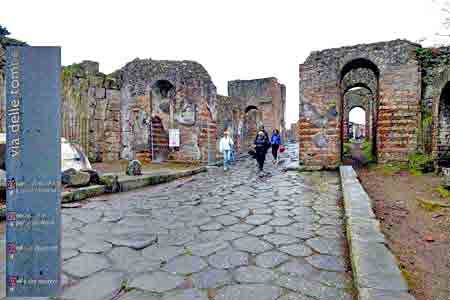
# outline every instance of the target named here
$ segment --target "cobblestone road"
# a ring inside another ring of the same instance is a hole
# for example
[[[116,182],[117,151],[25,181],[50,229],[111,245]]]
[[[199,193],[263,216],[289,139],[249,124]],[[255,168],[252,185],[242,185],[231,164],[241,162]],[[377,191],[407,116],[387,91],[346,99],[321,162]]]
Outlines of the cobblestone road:
[[[271,177],[256,178],[254,160],[238,162],[226,175],[220,168],[191,178],[193,179],[95,199],[82,208],[63,210],[63,273],[65,299],[176,300],[320,300],[354,299],[342,221],[338,173],[284,173],[270,166]]]

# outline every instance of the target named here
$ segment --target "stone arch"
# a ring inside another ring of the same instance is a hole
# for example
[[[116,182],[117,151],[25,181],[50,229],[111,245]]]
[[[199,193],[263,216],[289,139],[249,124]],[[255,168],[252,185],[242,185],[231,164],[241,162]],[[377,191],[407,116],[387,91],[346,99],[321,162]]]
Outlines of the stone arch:
[[[344,160],[344,143],[348,142],[349,114],[350,110],[359,105],[366,111],[366,130],[365,134],[372,145],[372,153],[376,159],[377,157],[377,112],[379,89],[380,70],[374,62],[369,59],[360,57],[349,60],[344,64],[339,73],[340,103],[341,112],[340,121],[340,153],[341,160]],[[367,103],[360,103],[348,106],[346,96],[355,88],[362,88],[368,91],[367,99]]]
[[[444,120],[440,120],[442,109],[445,104],[441,102],[446,99],[443,97],[447,91],[446,89],[450,83],[450,69],[444,69],[434,81],[433,84],[433,90],[436,92],[433,96],[432,121],[432,154],[438,165],[441,155],[439,147],[441,130],[440,129],[440,122]],[[422,116],[423,119],[427,116]]]
[[[251,110],[258,110],[257,106],[254,105],[250,105],[245,108],[245,113],[247,113]]]
[[[246,148],[250,148],[253,143],[257,133],[258,128],[261,126],[262,113],[257,106],[253,105],[249,105],[245,108],[244,113],[244,120],[243,137],[244,143]]]
[[[350,108],[348,116],[348,120],[349,124],[352,123],[354,127],[356,123],[357,125],[359,128],[361,124],[362,125],[364,126],[361,131],[361,133],[365,139],[366,135],[367,137],[367,111],[366,107],[359,105],[355,105],[351,107]],[[364,122],[363,124],[352,121],[352,112],[356,110],[358,109],[364,112]],[[354,139],[357,136],[353,135],[352,135]],[[355,128],[353,128],[353,131],[355,131]]]

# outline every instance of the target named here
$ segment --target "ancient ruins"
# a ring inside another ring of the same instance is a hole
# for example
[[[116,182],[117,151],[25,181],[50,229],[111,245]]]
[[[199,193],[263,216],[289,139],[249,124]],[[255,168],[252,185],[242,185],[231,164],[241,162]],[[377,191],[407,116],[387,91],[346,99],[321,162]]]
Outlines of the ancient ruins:
[[[450,74],[448,70],[449,48],[423,48],[418,44],[403,40],[359,45],[313,52],[300,67],[300,107],[298,135],[300,142],[300,165],[305,169],[335,168],[342,162],[343,148],[347,135],[348,114],[353,107],[362,107],[366,113],[366,135],[371,144],[373,154],[379,163],[399,163],[408,161],[408,155],[418,152],[433,156],[437,163],[447,160],[450,148],[448,104],[450,100],[449,85]]]
[[[229,82],[229,96],[218,95],[216,87],[207,71],[199,63],[191,61],[168,61],[148,59],[135,59],[116,72],[107,75],[99,72],[99,62],[87,61],[64,67],[62,71],[62,136],[70,141],[80,144],[92,162],[111,161],[119,159],[149,161],[187,161],[210,162],[218,159],[218,139],[226,128],[230,130],[240,151],[245,151],[253,141],[257,127],[264,125],[268,131],[276,128],[284,132],[285,123],[284,119],[286,98],[285,93],[285,86],[279,83],[276,78],[268,78],[252,80],[239,80]],[[3,73],[4,45],[0,49],[0,76],[1,132],[5,132],[5,107]],[[179,147],[169,147],[169,129],[179,129],[180,142]]]

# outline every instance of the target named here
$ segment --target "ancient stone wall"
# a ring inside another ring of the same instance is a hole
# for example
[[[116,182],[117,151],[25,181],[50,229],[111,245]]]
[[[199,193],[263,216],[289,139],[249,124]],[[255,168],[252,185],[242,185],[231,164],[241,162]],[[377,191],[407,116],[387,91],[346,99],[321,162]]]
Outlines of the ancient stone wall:
[[[237,153],[241,151],[241,146],[243,137],[242,132],[244,117],[244,109],[237,99],[227,96],[217,95],[217,125],[218,123],[217,132],[218,136],[217,145],[217,150],[219,146],[219,140],[223,135],[224,130],[227,128],[229,132],[234,141]]]
[[[276,78],[270,77],[272,78],[267,78],[251,80],[237,80],[228,82],[228,95],[234,98],[246,108],[255,106],[262,114],[261,124],[257,124],[258,126],[263,125],[268,132],[272,132],[273,129],[279,129],[282,133],[285,129],[285,121],[284,117],[285,113],[286,97],[286,90],[284,85],[279,83]]]
[[[200,64],[190,61],[159,61],[148,59],[144,60],[136,59],[114,74],[118,78],[121,89],[122,141],[123,146],[121,157],[128,159],[141,156],[148,156],[149,149],[155,146],[149,140],[149,120],[153,117],[158,117],[162,122],[164,132],[168,132],[170,128],[179,129],[181,139],[179,148],[170,150],[166,157],[178,160],[192,160],[207,161],[207,149],[211,149],[216,143],[215,130],[216,122],[216,89],[208,73]],[[165,147],[163,144],[156,147]]]
[[[80,144],[88,156],[91,161],[101,161],[116,160],[120,158],[121,143],[120,138],[121,131],[120,122],[120,91],[116,80],[100,73],[98,63],[89,61],[85,61],[81,63],[63,67],[62,73],[62,136],[72,142]]]
[[[374,92],[377,112],[375,145],[378,161],[382,163],[407,161],[408,154],[416,150],[417,144],[417,131],[419,123],[421,90],[421,79],[419,65],[416,55],[416,50],[419,45],[403,40],[324,50],[319,52],[313,52],[299,68],[300,78],[300,120],[299,129],[300,151],[300,164],[308,168],[334,168],[340,164],[342,151],[342,110],[343,96],[342,79],[354,69],[362,68],[371,70],[377,78],[377,91]]]

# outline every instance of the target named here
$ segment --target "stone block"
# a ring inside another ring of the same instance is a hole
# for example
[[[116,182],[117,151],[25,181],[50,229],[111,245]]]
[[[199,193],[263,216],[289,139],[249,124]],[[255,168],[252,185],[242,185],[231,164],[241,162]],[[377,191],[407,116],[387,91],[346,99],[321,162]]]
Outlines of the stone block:
[[[415,300],[415,298],[409,294],[405,292],[393,291],[376,289],[366,288],[361,288],[363,289],[359,289],[359,300]]]

